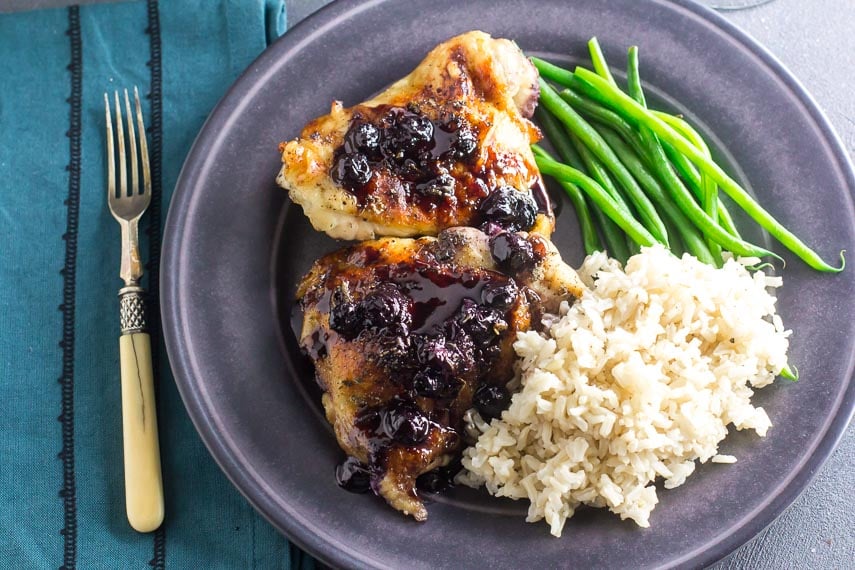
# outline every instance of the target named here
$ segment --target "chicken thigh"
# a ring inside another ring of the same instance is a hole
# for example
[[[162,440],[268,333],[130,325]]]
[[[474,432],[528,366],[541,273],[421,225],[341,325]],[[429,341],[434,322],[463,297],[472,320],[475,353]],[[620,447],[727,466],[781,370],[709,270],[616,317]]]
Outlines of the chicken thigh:
[[[490,208],[489,197],[497,188],[515,190],[518,195],[510,208],[529,211],[525,226],[504,226],[510,230],[536,231],[550,236],[554,221],[530,147],[541,135],[530,120],[538,99],[537,71],[513,42],[474,31],[453,38],[435,47],[414,71],[372,99],[348,108],[335,101],[329,114],[311,121],[302,131],[300,137],[280,145],[283,165],[276,179],[309,218],[314,228],[338,239],[366,240],[379,236],[428,236],[452,226],[480,226]]]
[[[510,401],[505,386],[512,376],[515,357],[512,345],[518,332],[538,327],[542,310],[556,311],[560,302],[581,295],[583,287],[575,271],[565,264],[551,242],[536,233],[494,231],[490,236],[474,228],[453,228],[442,231],[437,237],[378,239],[339,250],[318,260],[299,284],[297,296],[304,314],[299,343],[315,364],[316,379],[323,390],[322,404],[342,449],[351,457],[339,467],[340,484],[353,490],[372,490],[396,509],[421,521],[428,516],[418,491],[417,478],[451,462],[463,445],[461,433],[464,413],[473,406],[486,418],[497,417]]]

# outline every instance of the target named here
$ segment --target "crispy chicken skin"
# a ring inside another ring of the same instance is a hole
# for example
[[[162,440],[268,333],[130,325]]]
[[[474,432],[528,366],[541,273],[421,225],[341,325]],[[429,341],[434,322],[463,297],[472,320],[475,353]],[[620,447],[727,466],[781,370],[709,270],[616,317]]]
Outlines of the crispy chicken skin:
[[[428,515],[416,488],[417,477],[449,462],[463,444],[460,432],[464,412],[471,407],[479,389],[488,386],[501,391],[511,377],[515,358],[512,345],[518,331],[530,330],[543,310],[555,311],[562,300],[581,295],[583,287],[574,270],[564,264],[551,242],[537,234],[496,233],[492,238],[474,228],[453,228],[442,231],[437,237],[377,239],[340,250],[318,260],[300,283],[297,294],[304,316],[299,345],[314,361],[317,381],[324,391],[322,403],[342,449],[364,466],[372,489],[396,509],[422,522]]]
[[[530,120],[538,99],[537,71],[514,43],[475,30],[448,40],[434,48],[414,71],[369,101],[347,108],[337,101],[332,104],[331,112],[308,123],[298,138],[280,145],[283,165],[277,177],[278,184],[289,191],[290,198],[302,208],[316,229],[338,239],[360,240],[383,236],[409,236],[434,235],[446,227],[480,225],[479,206],[494,188],[509,186],[529,195],[540,186],[540,178],[529,145],[540,139],[540,132]],[[396,113],[412,113],[433,123],[433,138],[428,137],[421,151],[402,150],[389,143],[395,127]],[[383,157],[347,147],[348,130],[362,123],[371,123],[382,136]],[[521,228],[550,235],[555,222],[548,206],[543,208],[533,228]],[[455,135],[465,130],[472,147],[455,148]],[[356,165],[343,163],[355,154],[360,154]],[[449,152],[438,156],[447,143]]]

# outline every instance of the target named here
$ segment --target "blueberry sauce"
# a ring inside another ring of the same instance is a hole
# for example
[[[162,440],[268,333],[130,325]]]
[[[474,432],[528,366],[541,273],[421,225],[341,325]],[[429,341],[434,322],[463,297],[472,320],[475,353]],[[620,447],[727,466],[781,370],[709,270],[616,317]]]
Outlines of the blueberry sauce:
[[[405,203],[408,209],[431,214],[446,225],[466,225],[493,222],[510,231],[528,230],[533,226],[537,212],[551,213],[548,197],[541,196],[543,188],[538,181],[532,191],[503,186],[493,187],[493,181],[501,178],[508,169],[526,168],[510,162],[507,156],[485,149],[479,153],[480,129],[459,114],[447,113],[433,120],[416,107],[399,107],[382,105],[374,108],[363,108],[355,112],[342,143],[334,152],[330,173],[332,179],[353,195],[360,206],[366,206],[370,196],[396,204]]]

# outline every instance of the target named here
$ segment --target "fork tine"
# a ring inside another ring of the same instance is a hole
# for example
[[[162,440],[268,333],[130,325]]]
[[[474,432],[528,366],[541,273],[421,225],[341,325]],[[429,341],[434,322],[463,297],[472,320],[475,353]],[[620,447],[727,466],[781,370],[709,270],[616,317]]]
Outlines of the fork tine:
[[[117,132],[119,159],[119,173],[120,197],[127,197],[127,171],[125,147],[124,132],[121,108],[119,98],[118,91],[115,91],[116,130]]]
[[[104,93],[105,105],[106,126],[107,138],[107,157],[108,179],[108,197],[111,202],[115,197],[115,163],[113,133],[109,99],[107,92]]]
[[[132,197],[139,194],[138,166],[137,163],[137,153],[136,136],[134,126],[134,117],[131,110],[128,93],[128,89],[124,89],[126,116],[128,131],[128,138],[130,150],[131,176]]]
[[[150,195],[151,191],[151,179],[146,135],[139,95],[136,85],[134,91],[136,115],[140,137],[140,143],[141,161],[143,173],[143,184],[144,182],[143,192]]]

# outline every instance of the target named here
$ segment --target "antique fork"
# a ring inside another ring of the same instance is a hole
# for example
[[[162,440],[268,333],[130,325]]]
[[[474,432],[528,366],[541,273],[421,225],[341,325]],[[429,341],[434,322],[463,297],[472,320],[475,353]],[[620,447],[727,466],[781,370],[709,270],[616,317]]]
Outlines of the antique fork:
[[[134,88],[135,107],[143,181],[143,188],[140,192],[135,128],[127,89],[123,90],[131,161],[127,160],[119,92],[115,92],[116,134],[118,157],[114,154],[113,126],[108,96],[105,92],[105,105],[107,140],[108,202],[111,213],[121,226],[122,246],[120,275],[125,285],[119,292],[121,332],[119,341],[120,353],[122,397],[126,510],[131,527],[140,532],[149,532],[159,528],[164,516],[164,503],[154,394],[150,339],[146,329],[143,290],[139,283],[143,270],[139,252],[138,222],[151,201],[151,180],[146,136],[138,90]],[[119,163],[119,194],[116,193],[115,160]],[[127,190],[127,165],[130,164],[131,194]]]

